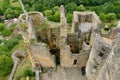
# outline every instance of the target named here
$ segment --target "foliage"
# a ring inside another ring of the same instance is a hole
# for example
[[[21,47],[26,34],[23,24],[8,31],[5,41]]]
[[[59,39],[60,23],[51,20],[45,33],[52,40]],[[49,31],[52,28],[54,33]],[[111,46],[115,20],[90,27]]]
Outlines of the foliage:
[[[70,4],[69,2],[66,6],[65,4],[65,8],[68,10],[66,11],[71,11],[69,12],[76,10],[77,10],[77,4],[72,2]]]
[[[72,22],[72,15],[73,17],[72,13],[68,13],[67,16],[67,22],[70,23]]]
[[[116,14],[114,13],[108,13],[107,16],[107,20],[110,21],[117,19],[116,18]]]
[[[28,69],[27,69],[25,70],[24,71],[24,75],[25,77],[30,76],[35,76],[35,73],[32,71]]]
[[[10,50],[9,49],[6,45],[2,45],[1,47],[0,45],[0,49],[1,53],[0,51],[1,55],[3,50],[4,51],[6,52]]]
[[[11,7],[7,9],[6,10],[4,14],[6,18],[11,19],[19,16],[20,12],[19,10],[21,9],[13,7],[11,9]],[[14,14],[14,15],[13,16],[13,14]]]
[[[35,44],[36,40],[34,39],[30,39],[30,44],[32,44],[30,45]]]
[[[8,48],[8,49],[12,49],[17,43],[18,45],[18,41],[16,39],[12,39],[8,41],[5,40],[4,42],[5,44]]]
[[[2,7],[1,9],[0,7],[0,16],[4,14],[3,11]]]
[[[1,17],[0,20],[1,23],[3,21]]]
[[[60,22],[60,12],[56,12],[55,14],[48,17],[48,20],[56,22]]]
[[[13,62],[11,58],[5,55],[1,55],[0,58],[0,77],[2,77],[8,75],[11,71],[13,64]]]
[[[60,11],[60,8],[57,6],[56,6],[52,8],[52,14],[56,14],[55,13]]]
[[[6,29],[7,30],[2,31],[3,38],[4,37],[9,36],[13,33],[11,31]]]
[[[106,3],[103,5],[104,9],[103,7],[104,13],[113,13],[115,8],[114,4],[110,2]]]
[[[0,24],[0,31],[3,31],[5,28],[5,24],[1,23]]]
[[[7,10],[5,9],[9,8],[10,4],[10,0],[4,0],[3,3],[2,8],[3,6],[3,10]]]
[[[24,30],[28,28],[26,24],[20,24],[21,28]]]
[[[115,27],[117,26],[113,23],[112,22],[109,26],[110,30],[111,29]]]
[[[42,11],[46,10],[46,8],[43,4],[39,3],[36,3],[32,5],[33,10],[36,11],[42,12]]]
[[[78,11],[86,11],[86,7],[85,9],[84,5],[80,4],[82,5],[78,6]]]
[[[44,12],[45,16],[49,17],[50,16],[52,15],[52,10],[47,10],[45,11]]]
[[[106,21],[107,17],[107,15],[103,13],[99,13],[101,14],[99,15],[101,20],[104,21]]]

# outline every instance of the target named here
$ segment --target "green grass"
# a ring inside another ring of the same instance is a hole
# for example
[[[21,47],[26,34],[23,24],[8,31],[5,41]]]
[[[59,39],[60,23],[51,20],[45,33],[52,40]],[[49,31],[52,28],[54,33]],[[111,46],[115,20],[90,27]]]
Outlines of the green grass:
[[[24,62],[20,63],[17,68],[16,72],[14,76],[15,79],[13,80],[19,80],[17,78],[19,77],[23,79],[19,79],[22,80],[26,80],[24,76],[22,75],[24,75],[24,71],[27,69],[31,69],[30,70],[32,69],[30,59],[29,61],[29,57],[27,57]],[[32,78],[35,78],[33,77],[29,80],[36,80]]]
[[[2,7],[3,3],[4,0],[0,0],[0,9]]]
[[[10,5],[14,7],[20,7],[20,5],[19,1],[15,2],[12,2],[12,0],[10,0]],[[0,0],[0,9],[2,7],[3,3],[4,0]]]
[[[16,45],[11,51],[12,54],[15,50],[17,50],[21,49],[22,50],[26,50],[25,45],[23,41],[24,40],[22,40],[18,42],[20,43]]]
[[[19,1],[15,2],[11,2],[13,1],[10,2],[11,6],[18,7],[20,7],[20,5]]]
[[[8,76],[0,78],[0,80],[8,80],[9,76],[8,74]]]

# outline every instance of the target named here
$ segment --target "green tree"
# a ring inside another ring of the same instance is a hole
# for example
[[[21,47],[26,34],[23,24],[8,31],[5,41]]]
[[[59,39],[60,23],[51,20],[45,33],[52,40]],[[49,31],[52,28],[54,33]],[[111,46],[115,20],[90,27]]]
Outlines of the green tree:
[[[114,13],[108,13],[107,16],[107,20],[111,22],[111,21],[116,19],[116,14]]]
[[[4,12],[2,8],[0,8],[0,15],[1,17],[4,13],[2,12]]]
[[[57,6],[53,7],[52,10],[53,14],[55,14],[55,12],[61,11],[59,10],[61,9]]]
[[[8,52],[9,50],[7,46],[6,45],[2,45],[1,47],[0,45],[0,50],[1,52],[4,51]]]
[[[2,33],[3,37],[10,36],[12,33],[12,31],[5,29],[7,30],[2,31]]]
[[[103,6],[103,9],[105,13],[113,13],[115,8],[114,4],[110,2],[109,3],[105,3]]]
[[[67,22],[70,23],[72,22],[72,17],[73,17],[72,13],[68,13],[67,16]]]
[[[78,6],[78,11],[85,11],[87,9],[83,6],[85,5],[80,4],[82,5]]]
[[[25,78],[27,76],[35,76],[35,73],[32,71],[28,69],[25,69],[24,74]]]
[[[10,4],[10,0],[3,0],[3,6],[2,4],[3,10],[7,10],[5,9],[9,8]]]
[[[77,6],[76,3],[72,2],[70,4],[69,2],[66,6],[65,4],[65,9],[66,7],[67,11],[72,11],[70,12],[77,10]]]
[[[45,11],[44,12],[45,16],[49,17],[50,16],[52,15],[52,10],[47,10]]]
[[[99,16],[102,21],[106,21],[107,17],[107,15],[103,13],[99,13],[101,14]]]
[[[6,27],[4,23],[0,23],[0,31],[3,31],[5,28]]]
[[[32,7],[34,11],[38,11],[41,12],[45,10],[46,10],[46,8],[43,4],[37,3],[35,4],[33,4]]]
[[[1,17],[0,20],[1,23],[3,21]]]
[[[0,77],[2,77],[8,75],[10,73],[13,66],[13,62],[11,58],[5,55],[1,55],[0,58]]]
[[[60,22],[60,12],[56,12],[53,16],[53,21],[58,22]]]

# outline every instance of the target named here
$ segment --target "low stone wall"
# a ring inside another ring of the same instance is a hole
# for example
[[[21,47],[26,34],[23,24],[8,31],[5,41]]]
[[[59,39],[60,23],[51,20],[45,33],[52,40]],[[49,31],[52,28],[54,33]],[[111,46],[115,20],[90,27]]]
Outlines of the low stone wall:
[[[17,67],[20,62],[20,59],[18,58],[24,57],[24,59],[27,55],[28,54],[24,51],[22,50],[18,50],[14,52],[11,57],[12,57],[13,61],[14,61],[14,65],[12,71],[10,75],[9,80],[13,80],[14,75]]]
[[[38,26],[45,22],[45,19],[42,13],[40,12],[28,12],[29,17],[31,18],[34,26]],[[19,16],[19,19],[22,23],[25,19],[26,21],[26,16],[25,18],[26,14],[24,14],[26,13],[22,14]]]

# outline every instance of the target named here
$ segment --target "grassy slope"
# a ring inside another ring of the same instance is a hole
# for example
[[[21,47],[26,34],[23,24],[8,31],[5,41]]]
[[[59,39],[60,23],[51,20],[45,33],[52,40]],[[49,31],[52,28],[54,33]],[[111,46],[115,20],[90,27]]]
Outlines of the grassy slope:
[[[19,1],[15,2],[11,2],[13,1],[11,0],[10,1],[11,6],[18,7],[20,7],[20,5]]]
[[[2,7],[3,1],[4,0],[0,0],[0,9]]]
[[[24,72],[24,70],[29,69],[33,69],[31,67],[31,63],[29,59],[29,57],[26,57],[28,58],[24,58],[26,59],[22,61],[24,62],[21,62],[17,68],[15,76],[14,75],[15,80],[16,80],[17,77],[22,76],[23,76]],[[22,79],[20,80],[25,80],[25,77],[21,77]],[[31,79],[34,80],[36,79]]]
[[[16,2],[12,2],[12,0],[10,0],[10,5],[16,7],[20,7],[20,3],[18,1]],[[4,0],[0,0],[0,8],[1,8]]]

